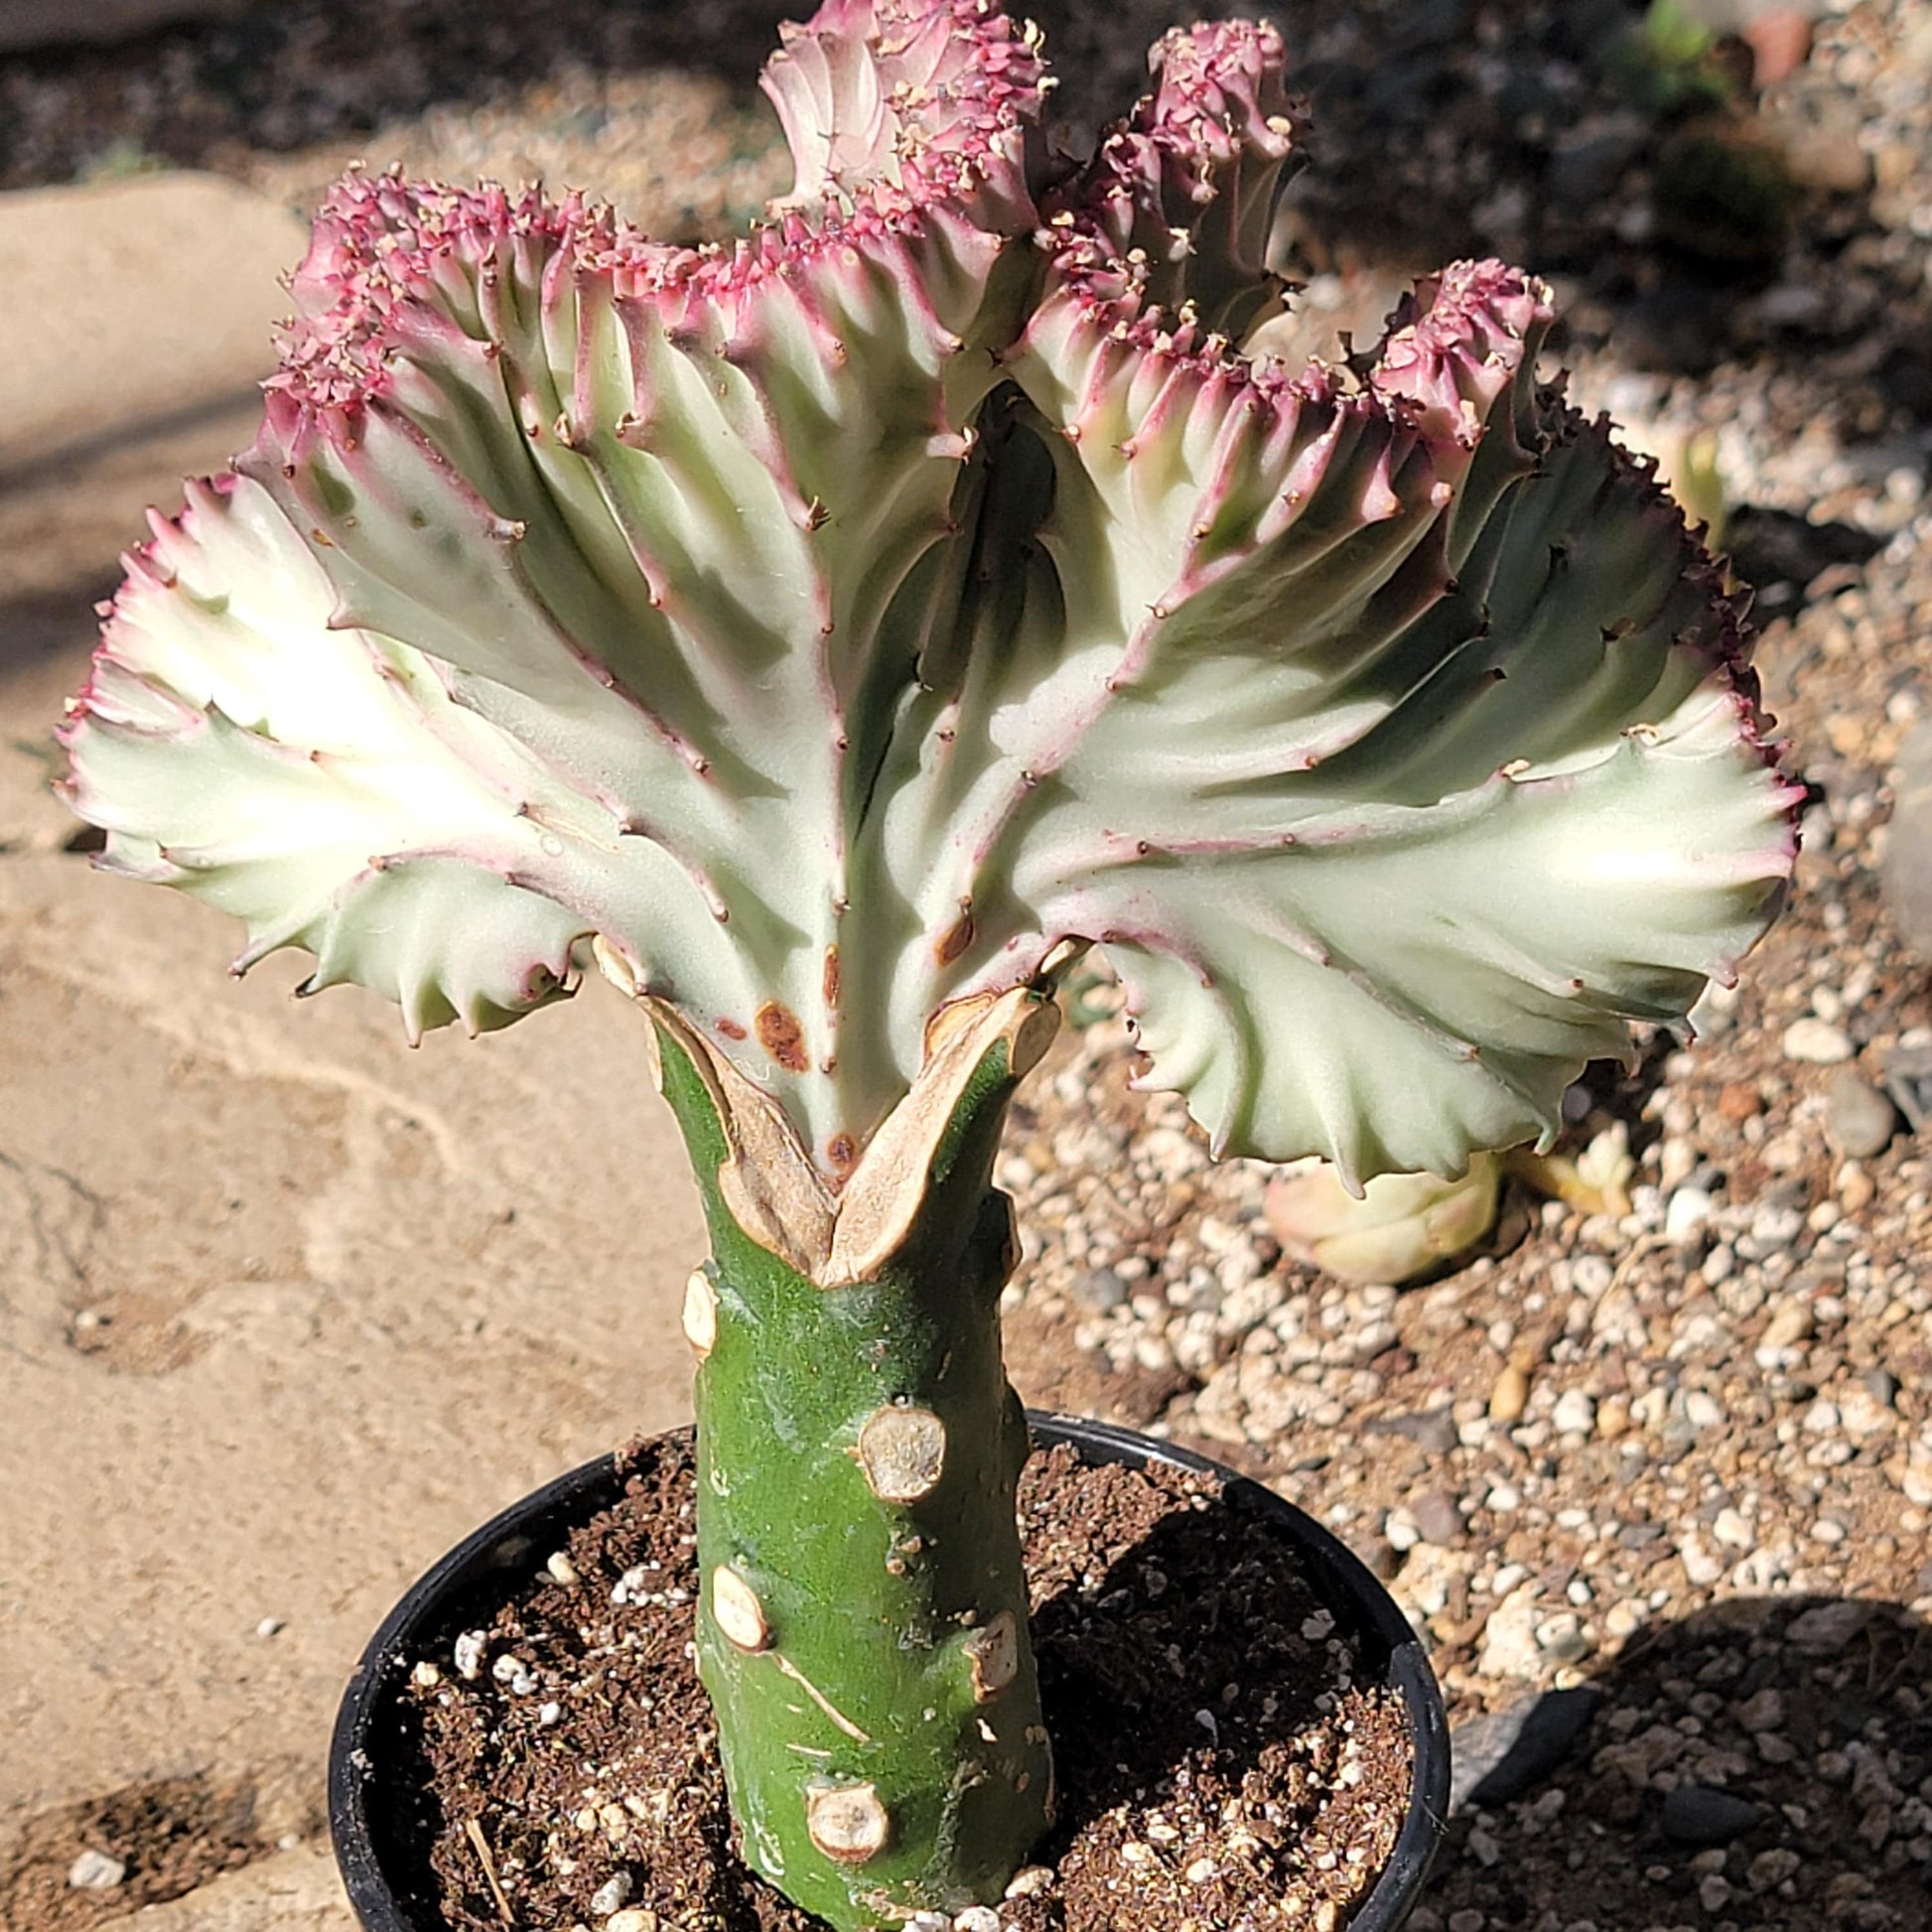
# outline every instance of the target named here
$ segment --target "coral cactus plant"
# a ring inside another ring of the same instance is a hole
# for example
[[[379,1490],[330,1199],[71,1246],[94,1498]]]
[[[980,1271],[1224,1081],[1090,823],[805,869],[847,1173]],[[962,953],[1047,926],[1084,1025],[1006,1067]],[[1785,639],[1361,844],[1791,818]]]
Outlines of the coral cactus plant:
[[[1580,1063],[1626,1047],[1626,1021],[1674,1019],[1758,936],[1793,860],[1793,794],[1764,747],[1735,605],[1652,477],[1535,376],[1547,292],[1499,263],[1461,263],[1419,285],[1372,355],[1292,370],[1241,349],[1284,297],[1266,246],[1297,133],[1274,30],[1229,22],[1164,39],[1149,95],[1080,168],[1046,157],[1040,45],[980,0],[831,0],[765,69],[797,166],[793,190],[734,248],[655,245],[593,205],[351,175],[322,208],[257,444],[131,556],[90,680],[65,728],[73,807],[105,831],[108,870],[180,887],[246,921],[238,969],[289,945],[315,955],[304,993],[351,980],[399,1002],[407,1029],[499,1027],[565,995],[590,952],[642,1009],[707,1206],[713,1253],[687,1289],[700,1429],[700,1651],[747,1858],[793,1898],[844,1928],[994,1898],[1053,1814],[1053,1776],[1030,1650],[1013,1501],[1027,1431],[1001,1362],[997,1304],[1019,1249],[991,1169],[1006,1102],[1052,1034],[1058,976],[1097,946],[1126,983],[1151,1084],[1181,1089],[1217,1150],[1326,1158],[1352,1185],[1383,1170],[1461,1173],[1471,1153],[1548,1132]]]

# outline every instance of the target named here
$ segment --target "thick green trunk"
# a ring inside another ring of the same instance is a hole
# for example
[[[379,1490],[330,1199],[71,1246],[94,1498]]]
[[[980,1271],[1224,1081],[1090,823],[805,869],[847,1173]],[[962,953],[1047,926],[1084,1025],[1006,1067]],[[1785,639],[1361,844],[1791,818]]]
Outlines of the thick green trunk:
[[[674,1034],[660,1029],[664,1090],[681,1123],[704,1195],[714,1255],[690,1283],[685,1325],[702,1358],[696,1386],[698,1428],[699,1670],[716,1709],[728,1788],[748,1861],[791,1898],[841,1928],[873,1927],[997,1899],[1048,1822],[1052,1777],[1029,1636],[1016,1510],[1016,1483],[1029,1449],[1024,1413],[1003,1371],[998,1318],[999,1294],[1015,1261],[1010,1202],[991,1186],[991,1168],[1013,1081],[1005,1039],[985,1053],[939,1135],[906,1239],[863,1282],[819,1287],[744,1231],[718,1179],[732,1153],[717,1094]]]

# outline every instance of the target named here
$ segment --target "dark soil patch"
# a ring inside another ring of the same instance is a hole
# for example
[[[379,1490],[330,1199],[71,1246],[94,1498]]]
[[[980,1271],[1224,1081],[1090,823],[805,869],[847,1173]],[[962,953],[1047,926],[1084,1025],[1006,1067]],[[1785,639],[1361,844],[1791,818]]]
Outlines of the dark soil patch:
[[[1746,1932],[1914,1932],[1929,1921],[1923,1862],[1910,1855],[1914,1794],[1932,1784],[1932,1714],[1921,1691],[1932,1674],[1932,1625],[1895,1602],[1794,1593],[1783,1597],[1731,1596],[1687,1619],[1646,1629],[1594,1680],[1602,1695],[1591,1722],[1553,1776],[1510,1807],[1458,1818],[1451,1830],[1444,1886],[1433,1901],[1443,1916],[1476,1910],[1490,1926],[1571,1924],[1581,1897],[1604,1930],[1726,1920]],[[1564,1866],[1518,1854],[1540,1811],[1546,1820],[1588,1819]],[[1502,1853],[1489,1861],[1463,1855],[1479,1832]]]
[[[0,1932],[81,1932],[102,1920],[179,1897],[224,1871],[248,1863],[271,1849],[257,1830],[253,1787],[197,1774],[133,1783],[103,1796],[54,1808],[27,1821],[0,1843]],[[79,1855],[90,1850],[122,1863],[126,1873],[119,1883],[103,1890],[69,1886],[69,1873]]]
[[[1018,1932],[1172,1932],[1176,1925],[1342,1926],[1384,1866],[1405,1813],[1412,1767],[1404,1715],[1355,1632],[1337,1628],[1277,1527],[1203,1476],[1082,1464],[1065,1448],[1035,1455],[1023,1482],[1022,1507],[1042,1687],[1056,1748],[1061,1820],[1000,1921]],[[467,1605],[470,1630],[485,1633],[473,1680],[456,1672],[454,1628],[412,1664],[406,1730],[419,1761],[404,1776],[429,1787],[402,1830],[399,1862],[414,1863],[417,1907],[458,1932],[554,1932],[602,1920],[591,1899],[621,1873],[627,1906],[660,1932],[808,1932],[821,1926],[745,1869],[734,1851],[709,1711],[690,1662],[696,1587],[688,1442],[672,1437],[633,1452],[623,1500],[568,1535],[561,1584],[534,1548],[510,1601]]]

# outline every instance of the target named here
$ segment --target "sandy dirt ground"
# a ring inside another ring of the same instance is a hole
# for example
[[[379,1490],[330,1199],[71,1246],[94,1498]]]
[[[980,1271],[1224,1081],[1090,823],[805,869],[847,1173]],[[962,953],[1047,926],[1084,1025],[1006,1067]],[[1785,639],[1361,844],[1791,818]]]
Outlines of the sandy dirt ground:
[[[233,982],[222,920],[94,875],[49,783],[48,730],[85,670],[97,599],[143,510],[248,438],[283,269],[304,240],[296,216],[226,180],[184,174],[96,188],[49,188],[0,201],[0,264],[44,318],[4,379],[8,474],[0,488],[0,1915],[25,1928],[102,1917],[244,1859],[250,1867],[142,1918],[144,1928],[345,1924],[319,1841],[321,1746],[346,1671],[396,1591],[465,1529],[559,1468],[687,1414],[688,1363],[673,1296],[703,1244],[679,1147],[649,1080],[632,1013],[596,986],[551,1026],[469,1043],[438,1035],[412,1055],[387,1006],[361,996],[297,1006],[292,958]],[[174,1853],[152,1877],[46,1901],[22,1874],[61,1867],[101,1837],[103,1815]]]

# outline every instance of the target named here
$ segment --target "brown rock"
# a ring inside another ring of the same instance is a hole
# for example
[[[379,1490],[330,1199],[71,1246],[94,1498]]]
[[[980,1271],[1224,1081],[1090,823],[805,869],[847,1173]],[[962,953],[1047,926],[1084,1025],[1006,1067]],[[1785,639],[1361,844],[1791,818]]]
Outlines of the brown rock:
[[[1437,1490],[1418,1498],[1411,1506],[1411,1513],[1424,1540],[1440,1547],[1449,1547],[1461,1539],[1464,1528],[1463,1518],[1455,1499],[1445,1491]]]
[[[1721,1090],[1718,1101],[1718,1112],[1725,1122],[1736,1125],[1762,1112],[1762,1100],[1754,1083],[1735,1081],[1726,1083]]]
[[[1620,1398],[1612,1397],[1598,1405],[1595,1418],[1595,1434],[1602,1440],[1615,1440],[1627,1433],[1631,1425],[1631,1416],[1628,1404]]]
[[[1496,1379],[1489,1396],[1488,1413],[1490,1421],[1510,1426],[1520,1420],[1527,1406],[1530,1389],[1529,1373],[1515,1361],[1510,1361]]]

